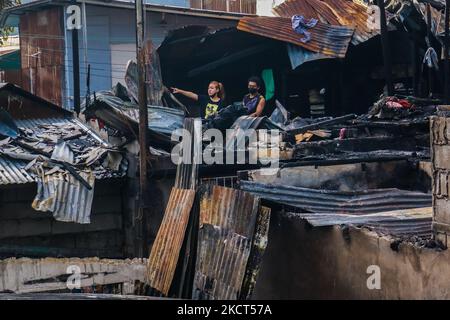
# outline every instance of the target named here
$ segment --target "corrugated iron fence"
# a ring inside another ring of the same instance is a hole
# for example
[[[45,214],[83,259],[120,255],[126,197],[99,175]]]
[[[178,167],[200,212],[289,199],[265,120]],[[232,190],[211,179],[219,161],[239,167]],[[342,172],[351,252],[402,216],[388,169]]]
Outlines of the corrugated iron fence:
[[[192,298],[202,300],[225,300],[247,299],[251,296],[256,279],[261,259],[267,243],[270,214],[270,208],[261,207],[259,198],[244,191],[210,184],[206,184],[201,186],[200,195],[200,220],[196,266]]]
[[[244,13],[251,14],[256,14],[257,0],[190,0],[190,4],[191,8],[197,9],[212,10],[228,12]]]

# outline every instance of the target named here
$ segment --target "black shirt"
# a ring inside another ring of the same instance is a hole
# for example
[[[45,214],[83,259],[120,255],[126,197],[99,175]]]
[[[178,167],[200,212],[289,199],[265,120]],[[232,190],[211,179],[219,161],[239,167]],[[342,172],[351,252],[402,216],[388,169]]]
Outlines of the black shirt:
[[[243,103],[249,115],[250,114],[256,112],[257,107],[262,97],[262,95],[258,93],[252,98],[251,99],[250,94],[245,95],[243,99]]]
[[[224,102],[222,99],[216,102],[212,100],[211,99],[208,95],[198,95],[198,99],[199,105],[202,111],[202,117],[206,119],[207,118],[215,114],[221,109],[223,108]]]

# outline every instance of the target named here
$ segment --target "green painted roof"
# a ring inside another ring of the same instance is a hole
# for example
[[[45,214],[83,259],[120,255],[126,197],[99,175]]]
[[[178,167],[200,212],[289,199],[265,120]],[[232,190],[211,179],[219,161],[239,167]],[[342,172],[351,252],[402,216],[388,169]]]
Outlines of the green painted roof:
[[[0,70],[10,70],[14,69],[16,70],[21,68],[20,59],[20,50],[18,49],[13,51],[3,54],[0,53]]]

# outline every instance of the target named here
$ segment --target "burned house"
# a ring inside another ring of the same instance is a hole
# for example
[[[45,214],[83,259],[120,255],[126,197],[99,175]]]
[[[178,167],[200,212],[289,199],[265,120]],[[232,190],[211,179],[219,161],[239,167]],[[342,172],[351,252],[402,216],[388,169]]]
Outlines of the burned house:
[[[63,109],[31,94],[12,84],[2,84],[0,89],[1,111],[1,131],[2,137],[0,162],[1,166],[1,195],[0,216],[2,228],[1,235],[2,240],[1,257],[17,256],[40,257],[74,256],[79,257],[93,256],[115,258],[132,257],[134,248],[127,248],[126,242],[127,234],[126,199],[124,194],[125,178],[127,171],[127,161],[121,152],[110,147],[101,138],[85,125]]]

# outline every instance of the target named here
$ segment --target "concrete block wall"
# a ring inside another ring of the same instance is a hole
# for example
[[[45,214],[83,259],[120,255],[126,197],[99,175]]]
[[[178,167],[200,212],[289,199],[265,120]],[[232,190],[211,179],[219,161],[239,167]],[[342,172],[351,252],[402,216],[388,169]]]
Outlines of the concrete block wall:
[[[433,230],[436,240],[440,240],[444,245],[448,247],[450,236],[450,188],[449,184],[450,172],[450,117],[431,117],[430,125],[431,147],[433,178]]]
[[[95,256],[109,258],[122,258],[128,256],[124,249],[125,245],[125,226],[126,218],[123,206],[124,201],[123,194],[123,180],[111,180],[109,181],[96,181],[90,224],[80,224],[55,221],[51,213],[39,212],[32,209],[31,204],[36,192],[36,185],[32,184],[12,186],[0,189],[0,257],[18,256],[39,257],[90,257]]]

